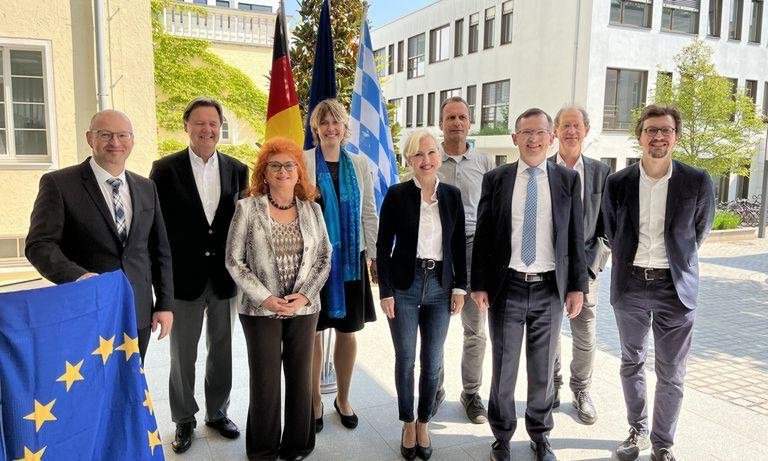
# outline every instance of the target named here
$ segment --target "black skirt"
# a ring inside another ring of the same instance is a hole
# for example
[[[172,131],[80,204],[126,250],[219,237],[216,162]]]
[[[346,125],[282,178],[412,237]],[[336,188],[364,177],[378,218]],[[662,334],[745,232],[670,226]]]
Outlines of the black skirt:
[[[360,257],[362,280],[344,282],[345,297],[346,307],[345,305],[346,314],[344,318],[329,318],[326,304],[325,289],[321,293],[321,306],[317,326],[317,331],[322,331],[329,328],[333,328],[343,333],[351,333],[361,330],[366,322],[376,321],[376,308],[373,300],[365,252],[361,252]]]

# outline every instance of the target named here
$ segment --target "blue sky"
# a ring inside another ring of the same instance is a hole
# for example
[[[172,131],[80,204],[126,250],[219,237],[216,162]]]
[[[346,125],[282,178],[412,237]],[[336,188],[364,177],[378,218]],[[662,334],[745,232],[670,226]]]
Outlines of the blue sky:
[[[369,10],[368,14],[370,26],[373,28],[383,25],[401,16],[414,11],[434,2],[436,0],[368,0],[369,5]],[[298,0],[285,0],[286,10],[287,14],[299,17],[296,12],[298,5]],[[338,2],[344,0],[334,0]]]

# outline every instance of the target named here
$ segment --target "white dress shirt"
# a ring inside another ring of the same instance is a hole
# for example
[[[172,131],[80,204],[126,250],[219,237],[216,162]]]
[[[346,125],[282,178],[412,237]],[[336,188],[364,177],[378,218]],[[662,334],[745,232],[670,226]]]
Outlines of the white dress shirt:
[[[584,175],[584,167],[583,156],[580,154],[578,159],[574,165],[573,169],[578,173],[580,179],[581,185],[581,194],[582,204],[584,201],[585,184]],[[557,164],[569,168],[559,152],[556,156],[556,160]]]
[[[436,192],[439,184],[439,180],[436,176],[435,181],[435,190],[431,197],[432,203],[428,203],[421,198],[420,203],[420,211],[418,235],[417,246],[417,258],[426,259],[432,259],[438,261],[443,261],[442,234],[442,228]],[[416,176],[413,179],[415,185],[420,189],[423,189]]]
[[[669,264],[664,239],[665,218],[669,179],[672,173],[672,162],[664,176],[658,179],[650,178],[644,170],[640,161],[639,202],[639,226],[638,245],[633,264],[637,266],[649,268],[669,268]]]
[[[113,176],[97,164],[93,157],[91,157],[89,163],[105,200],[113,220],[115,220],[115,211],[112,196],[112,186],[106,181],[113,178],[117,178],[121,180],[122,184],[119,189],[119,195],[122,201],[125,215],[125,224],[126,234],[130,233],[132,218],[132,204],[129,187],[124,169],[118,176]]]
[[[547,272],[555,270],[554,240],[551,196],[549,186],[546,160],[536,166],[540,171],[536,177],[537,197],[536,238],[536,260],[528,267],[522,261],[521,253],[523,232],[523,226],[527,188],[530,176],[526,170],[530,167],[521,159],[518,164],[517,173],[512,196],[511,215],[511,253],[509,268],[521,272],[536,273]]]
[[[216,152],[205,162],[193,152],[191,146],[189,149],[189,155],[195,182],[207,221],[211,226],[219,203],[221,191],[218,157]]]

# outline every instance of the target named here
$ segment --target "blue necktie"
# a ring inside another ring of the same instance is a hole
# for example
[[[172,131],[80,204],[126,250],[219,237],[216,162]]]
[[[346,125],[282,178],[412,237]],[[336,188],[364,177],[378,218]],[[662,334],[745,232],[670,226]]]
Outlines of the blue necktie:
[[[127,232],[125,218],[125,213],[124,206],[119,191],[120,188],[123,183],[121,179],[117,178],[111,178],[106,181],[112,188],[112,199],[115,215],[115,222],[119,238],[122,244],[125,245],[127,238]]]
[[[522,261],[526,266],[530,266],[536,259],[536,226],[537,204],[537,175],[541,171],[537,168],[530,167],[526,170],[530,177],[528,181],[524,209],[523,231],[522,236],[521,257]]]

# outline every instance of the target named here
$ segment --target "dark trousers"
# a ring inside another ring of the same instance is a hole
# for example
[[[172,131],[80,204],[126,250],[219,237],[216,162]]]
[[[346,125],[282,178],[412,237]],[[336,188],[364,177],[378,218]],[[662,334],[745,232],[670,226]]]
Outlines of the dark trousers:
[[[426,270],[417,267],[413,283],[408,290],[394,290],[395,316],[389,322],[395,353],[395,381],[398,398],[399,420],[409,422],[414,420],[414,373],[417,335],[421,336],[419,391],[419,398],[417,412],[419,421],[428,423],[433,412],[442,362],[443,349],[450,320],[450,305],[451,289],[440,286],[437,270]]]
[[[283,320],[264,317],[241,315],[240,319],[245,335],[248,353],[250,397],[245,437],[247,457],[251,460],[275,460],[279,456],[286,457],[309,454],[315,447],[315,435],[311,391],[311,372],[314,341],[318,314],[305,315]],[[285,424],[281,432],[281,366],[285,376]]]
[[[530,283],[508,278],[506,296],[500,296],[501,300],[496,302],[489,311],[489,326],[492,348],[492,375],[488,414],[489,422],[495,438],[509,442],[517,426],[514,395],[518,372],[522,342],[525,337],[528,385],[525,418],[527,432],[533,441],[544,441],[554,425],[551,413],[554,398],[553,385],[554,354],[558,339],[563,312],[563,306],[559,298],[554,280]]]
[[[685,372],[692,341],[695,311],[687,308],[680,302],[672,280],[646,281],[630,278],[622,298],[613,306],[618,328],[622,351],[620,373],[629,425],[641,432],[648,433],[647,393],[644,367],[649,344],[649,331],[653,331],[655,350],[655,370],[657,381],[654,399],[653,427],[650,436],[653,448],[668,448],[672,446],[678,418],[682,404]]]
[[[151,333],[151,325],[144,328],[138,330],[138,337],[140,354],[142,365],[143,365],[145,356],[148,348],[148,344],[150,339]]]

